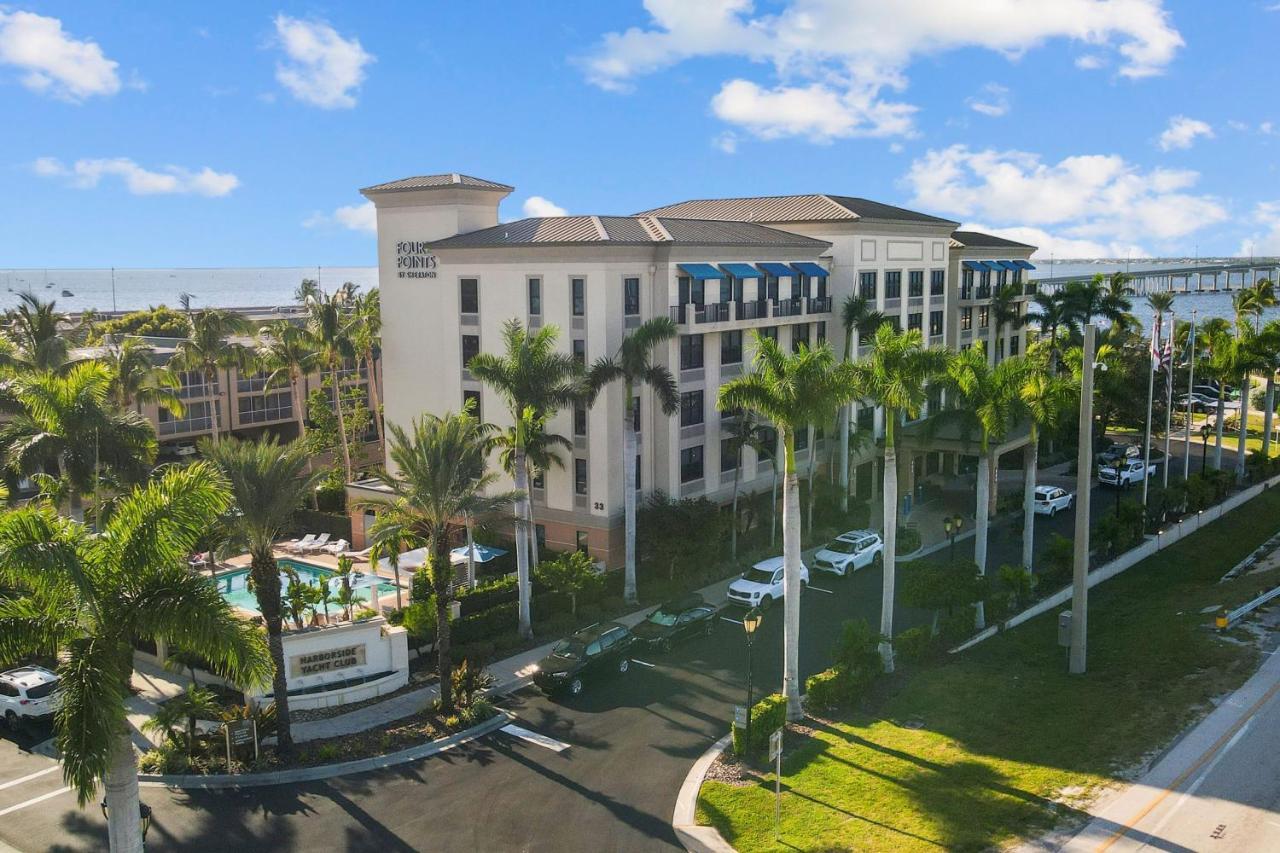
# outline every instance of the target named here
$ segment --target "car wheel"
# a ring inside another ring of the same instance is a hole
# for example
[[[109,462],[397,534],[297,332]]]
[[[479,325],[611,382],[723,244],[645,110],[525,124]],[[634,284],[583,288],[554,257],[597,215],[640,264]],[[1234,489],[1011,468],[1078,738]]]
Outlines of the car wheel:
[[[619,661],[618,668],[618,673],[625,673],[629,670],[630,662],[629,658],[623,658]]]
[[[882,568],[883,564],[883,556],[882,552],[877,552],[873,558],[872,565],[876,569]]]
[[[8,729],[15,730],[18,728],[18,718],[15,712],[11,710],[7,710],[5,713],[5,724]]]
[[[577,696],[582,692],[583,684],[580,678],[574,678],[568,686],[568,691],[570,695]]]
[[[772,596],[765,595],[760,599],[759,608],[761,611],[765,611],[769,610],[772,604]]]
[[[1049,517],[1052,518],[1056,516],[1058,509],[1056,506],[1050,508]]]

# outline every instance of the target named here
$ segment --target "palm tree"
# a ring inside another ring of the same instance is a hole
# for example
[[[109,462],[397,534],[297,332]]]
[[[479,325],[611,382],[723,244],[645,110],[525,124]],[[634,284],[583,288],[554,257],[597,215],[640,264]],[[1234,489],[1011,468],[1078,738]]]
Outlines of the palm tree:
[[[112,375],[105,366],[91,361],[73,365],[64,376],[46,372],[19,374],[10,381],[9,390],[20,409],[0,431],[0,448],[11,472],[20,475],[55,472],[64,480],[72,517],[83,519],[83,495],[96,490],[101,473],[109,474],[125,484],[143,482],[157,453],[154,428],[135,411],[118,411],[109,400]]]
[[[989,359],[993,365],[997,360],[998,346],[1002,339],[1002,329],[1007,326],[1016,330],[1023,321],[1018,301],[1022,294],[1022,288],[1018,285],[1008,283],[997,288],[992,296],[990,305],[992,329],[992,335]]]
[[[675,379],[667,367],[651,362],[652,353],[657,346],[678,336],[676,326],[669,317],[657,317],[648,320],[628,333],[614,356],[599,358],[588,371],[588,391],[593,399],[608,385],[619,380],[623,383],[622,407],[624,436],[622,447],[624,479],[625,551],[624,599],[629,605],[637,602],[635,554],[636,503],[636,474],[635,393],[637,386],[647,386],[653,391],[657,404],[665,415],[672,415],[679,406],[679,396]]]
[[[62,333],[60,326],[63,317],[56,312],[56,301],[44,301],[30,292],[19,293],[19,305],[6,313],[5,333],[16,349],[12,359],[20,366],[30,370],[60,370],[67,362],[71,343]]]
[[[451,536],[463,516],[483,517],[509,506],[518,496],[513,492],[486,493],[495,485],[498,475],[485,469],[489,443],[485,429],[466,411],[438,416],[428,414],[414,420],[408,432],[395,423],[387,424],[390,440],[388,455],[397,473],[378,473],[377,478],[390,495],[390,502],[374,504],[379,513],[374,524],[375,541],[397,539],[428,544],[431,557],[427,566],[435,598],[440,708],[443,714],[453,710],[449,615],[454,576],[450,552]]]
[[[111,372],[110,396],[121,410],[127,410],[146,403],[153,403],[177,417],[182,415],[184,407],[177,391],[181,384],[171,370],[155,365],[154,349],[138,337],[125,337],[118,343],[109,344],[104,355],[98,358]]]
[[[1029,362],[1018,392],[1021,403],[1021,412],[1029,422],[1029,439],[1024,458],[1023,552],[1022,557],[1023,567],[1029,572],[1033,571],[1034,537],[1034,496],[1038,466],[1038,446],[1041,430],[1056,426],[1071,400],[1071,386],[1066,378],[1055,376],[1044,364]]]
[[[1089,282],[1077,281],[1068,282],[1064,289],[1062,297],[1068,309],[1072,329],[1078,329],[1098,318],[1106,319],[1111,325],[1118,328],[1127,325],[1130,321],[1131,301],[1130,276],[1122,271],[1108,276],[1098,272]]]
[[[563,436],[546,431],[546,417],[537,417],[529,406],[515,424],[495,436],[492,441],[499,450],[499,460],[504,470],[515,480],[517,448],[523,447],[527,482],[532,486],[535,474],[543,474],[553,467],[564,469],[564,462],[558,451],[572,451],[572,443]],[[529,565],[535,567],[540,564],[532,499],[525,501],[526,514],[524,524],[529,552]]]
[[[849,295],[844,302],[841,311],[841,320],[845,335],[843,353],[843,362],[852,361],[854,350],[854,341],[872,333],[880,325],[885,322],[885,315],[872,309],[872,303],[861,295]],[[849,492],[849,461],[850,435],[852,427],[852,403],[848,403],[840,412],[840,460],[841,512],[847,512]]]
[[[1207,362],[1204,372],[1218,382],[1218,395],[1216,411],[1216,433],[1213,466],[1220,471],[1222,467],[1222,453],[1225,425],[1226,383],[1235,380],[1239,375],[1236,369],[1235,359],[1236,339],[1229,330],[1229,324],[1224,321],[1212,325],[1206,324],[1205,334],[1208,339],[1207,354]]]
[[[209,308],[189,313],[190,327],[186,338],[177,341],[174,355],[169,364],[172,369],[200,373],[207,387],[217,384],[219,371],[245,366],[249,352],[242,346],[230,341],[231,336],[249,332],[249,325],[240,315],[221,309]],[[212,437],[215,443],[220,439],[220,404],[216,398],[210,402]]]
[[[393,571],[395,580],[397,609],[404,610],[399,558],[404,551],[420,546],[415,540],[403,538],[403,531],[397,528],[390,528],[386,530],[380,530],[375,526],[370,532],[370,542],[369,561],[372,566],[377,566],[381,559],[385,558]],[[326,606],[325,612],[327,617],[327,602],[324,602]]]
[[[787,718],[793,720],[802,718],[798,657],[801,581],[801,562],[799,480],[795,457],[795,434],[813,423],[828,422],[852,397],[854,365],[845,362],[837,363],[830,349],[825,343],[813,349],[801,344],[793,355],[785,353],[776,342],[756,333],[752,371],[721,386],[716,406],[723,412],[738,410],[751,411],[770,421],[780,431],[784,460],[784,496],[783,533],[784,569],[784,669],[783,692],[787,700]]]
[[[1022,356],[1007,359],[991,368],[984,354],[975,346],[954,354],[947,367],[947,382],[959,392],[958,404],[940,414],[939,418],[960,419],[964,427],[975,429],[980,433],[980,451],[978,459],[976,509],[975,558],[979,575],[986,575],[990,514],[992,508],[993,482],[997,473],[996,444],[1006,436],[1020,413],[1020,394],[1028,373],[1029,362]],[[976,623],[979,630],[984,626],[983,605],[979,602],[976,609]]]
[[[734,476],[732,497],[731,526],[731,559],[736,562],[739,519],[738,508],[743,449],[750,448],[756,452],[757,458],[773,454],[773,448],[769,447],[769,441],[772,437],[772,429],[758,421],[754,413],[750,411],[744,411],[728,421],[728,436],[734,459]],[[775,485],[777,478],[775,465]]]
[[[328,373],[335,406],[346,481],[351,481],[353,473],[343,400],[340,372],[347,363],[355,359],[356,353],[351,337],[352,322],[347,309],[349,290],[341,289],[329,297],[318,291],[307,296],[305,304],[307,313],[306,332],[320,364]]]
[[[527,330],[517,319],[510,319],[503,327],[505,353],[501,356],[485,353],[475,355],[467,366],[471,374],[494,389],[504,399],[516,430],[512,437],[511,464],[517,496],[514,505],[519,607],[518,630],[525,638],[532,634],[530,609],[531,593],[531,570],[528,540],[530,532],[524,528],[530,517],[528,447],[529,440],[538,432],[538,427],[561,409],[574,403],[582,394],[582,367],[572,355],[555,349],[560,330],[554,326],[546,326],[536,331]]]
[[[1033,298],[1034,306],[1033,310],[1027,314],[1025,320],[1036,324],[1040,329],[1039,339],[1049,351],[1049,371],[1056,373],[1061,361],[1061,331],[1070,331],[1073,320],[1070,306],[1062,290],[1051,292],[1037,292]]]
[[[322,471],[309,473],[309,456],[305,445],[296,442],[281,446],[271,437],[259,442],[232,440],[224,442],[202,441],[200,451],[219,468],[229,483],[234,507],[238,511],[229,522],[247,546],[251,558],[250,575],[259,611],[266,626],[271,659],[274,667],[273,696],[278,721],[277,752],[284,756],[292,747],[285,663],[283,652],[283,610],[281,602],[281,573],[274,555],[274,544],[291,525],[294,512],[301,506],[322,475]]]
[[[319,356],[307,334],[296,325],[282,319],[260,328],[257,358],[265,370],[269,371],[266,381],[267,388],[285,382],[289,383],[300,440],[306,437],[305,415],[306,399],[301,392],[303,379],[318,369]]]
[[[105,784],[110,850],[134,852],[143,850],[138,817],[140,805],[135,756],[126,715],[134,641],[159,638],[196,650],[243,688],[265,684],[271,663],[256,628],[236,618],[213,584],[186,569],[185,560],[206,526],[227,506],[228,497],[220,477],[205,463],[166,469],[157,479],[126,496],[100,536],[93,534],[81,523],[56,515],[51,507],[33,504],[0,516],[0,582],[25,594],[0,600],[0,659],[16,660],[39,654],[58,655],[62,702],[55,718],[55,737],[66,783],[73,788],[82,807],[90,801],[99,783]]]
[[[1266,380],[1264,403],[1264,423],[1262,443],[1263,459],[1269,459],[1275,403],[1275,376],[1280,367],[1280,320],[1272,320],[1263,327],[1258,339],[1258,347],[1263,360]]]
[[[373,410],[373,421],[378,442],[382,443],[384,435],[383,416],[378,390],[375,353],[381,347],[381,328],[380,297],[378,288],[372,288],[362,296],[358,295],[354,296],[354,321],[351,332],[352,343],[357,355],[364,363],[368,374],[371,399]]]
[[[898,501],[895,435],[899,417],[916,417],[927,401],[927,385],[945,371],[949,356],[945,350],[925,348],[920,330],[897,331],[890,323],[877,328],[871,343],[871,351],[868,357],[854,364],[853,384],[854,396],[871,402],[884,409],[883,536],[884,559],[880,649],[886,672],[892,672],[894,668],[892,645],[896,550],[897,508]]]

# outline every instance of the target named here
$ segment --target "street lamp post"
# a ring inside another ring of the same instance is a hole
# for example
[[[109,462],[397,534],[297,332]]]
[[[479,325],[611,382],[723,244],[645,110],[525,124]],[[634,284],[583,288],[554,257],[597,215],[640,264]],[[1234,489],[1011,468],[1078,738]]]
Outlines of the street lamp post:
[[[943,522],[945,531],[950,541],[949,556],[949,561],[955,563],[954,550],[956,537],[960,530],[963,524],[963,518],[958,515],[946,517]]]
[[[1203,477],[1206,465],[1207,444],[1210,431],[1210,427],[1207,418],[1205,423],[1201,426],[1200,431],[1202,438],[1202,462],[1200,472]]]
[[[753,637],[762,620],[762,613],[758,608],[753,608],[743,617],[743,624],[747,639],[747,661],[748,665],[747,680],[747,696],[745,728],[745,743],[750,746],[751,719],[753,700]]]

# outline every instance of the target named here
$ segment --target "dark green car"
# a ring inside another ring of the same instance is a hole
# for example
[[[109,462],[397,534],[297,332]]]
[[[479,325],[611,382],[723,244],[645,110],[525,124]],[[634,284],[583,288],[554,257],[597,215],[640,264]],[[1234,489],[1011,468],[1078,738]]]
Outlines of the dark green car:
[[[665,603],[651,613],[631,630],[635,640],[661,652],[668,652],[676,644],[694,637],[710,636],[714,629],[716,609],[696,593],[674,601]]]
[[[626,627],[616,622],[607,622],[588,627],[557,643],[550,654],[538,662],[533,678],[535,684],[546,694],[566,693],[575,696],[583,691],[585,684],[615,673],[626,673],[630,666],[629,652],[634,638]]]

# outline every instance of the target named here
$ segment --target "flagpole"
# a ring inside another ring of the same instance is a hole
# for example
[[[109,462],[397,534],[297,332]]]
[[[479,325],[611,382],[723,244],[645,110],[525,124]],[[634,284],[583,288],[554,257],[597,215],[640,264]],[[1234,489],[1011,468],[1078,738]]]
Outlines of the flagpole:
[[[1191,314],[1190,341],[1190,353],[1188,387],[1187,410],[1184,445],[1184,482],[1189,476],[1191,437],[1192,406],[1193,402],[1192,397],[1194,390],[1194,370],[1195,366],[1197,337],[1196,317],[1197,311],[1193,308]]]
[[[1158,353],[1158,338],[1161,315],[1158,311],[1153,318],[1150,353],[1147,411],[1145,426],[1143,456],[1144,463],[1142,487],[1142,504],[1144,511],[1144,534],[1145,532],[1145,510],[1147,506],[1149,486],[1150,449],[1151,439],[1152,415],[1154,388],[1154,377],[1157,365]]]
[[[1167,345],[1169,357],[1167,366],[1166,387],[1166,420],[1164,434],[1164,464],[1162,472],[1162,484],[1164,488],[1168,487],[1171,458],[1170,453],[1173,374],[1173,362],[1172,347],[1176,329],[1176,315],[1171,312],[1170,335]]]

